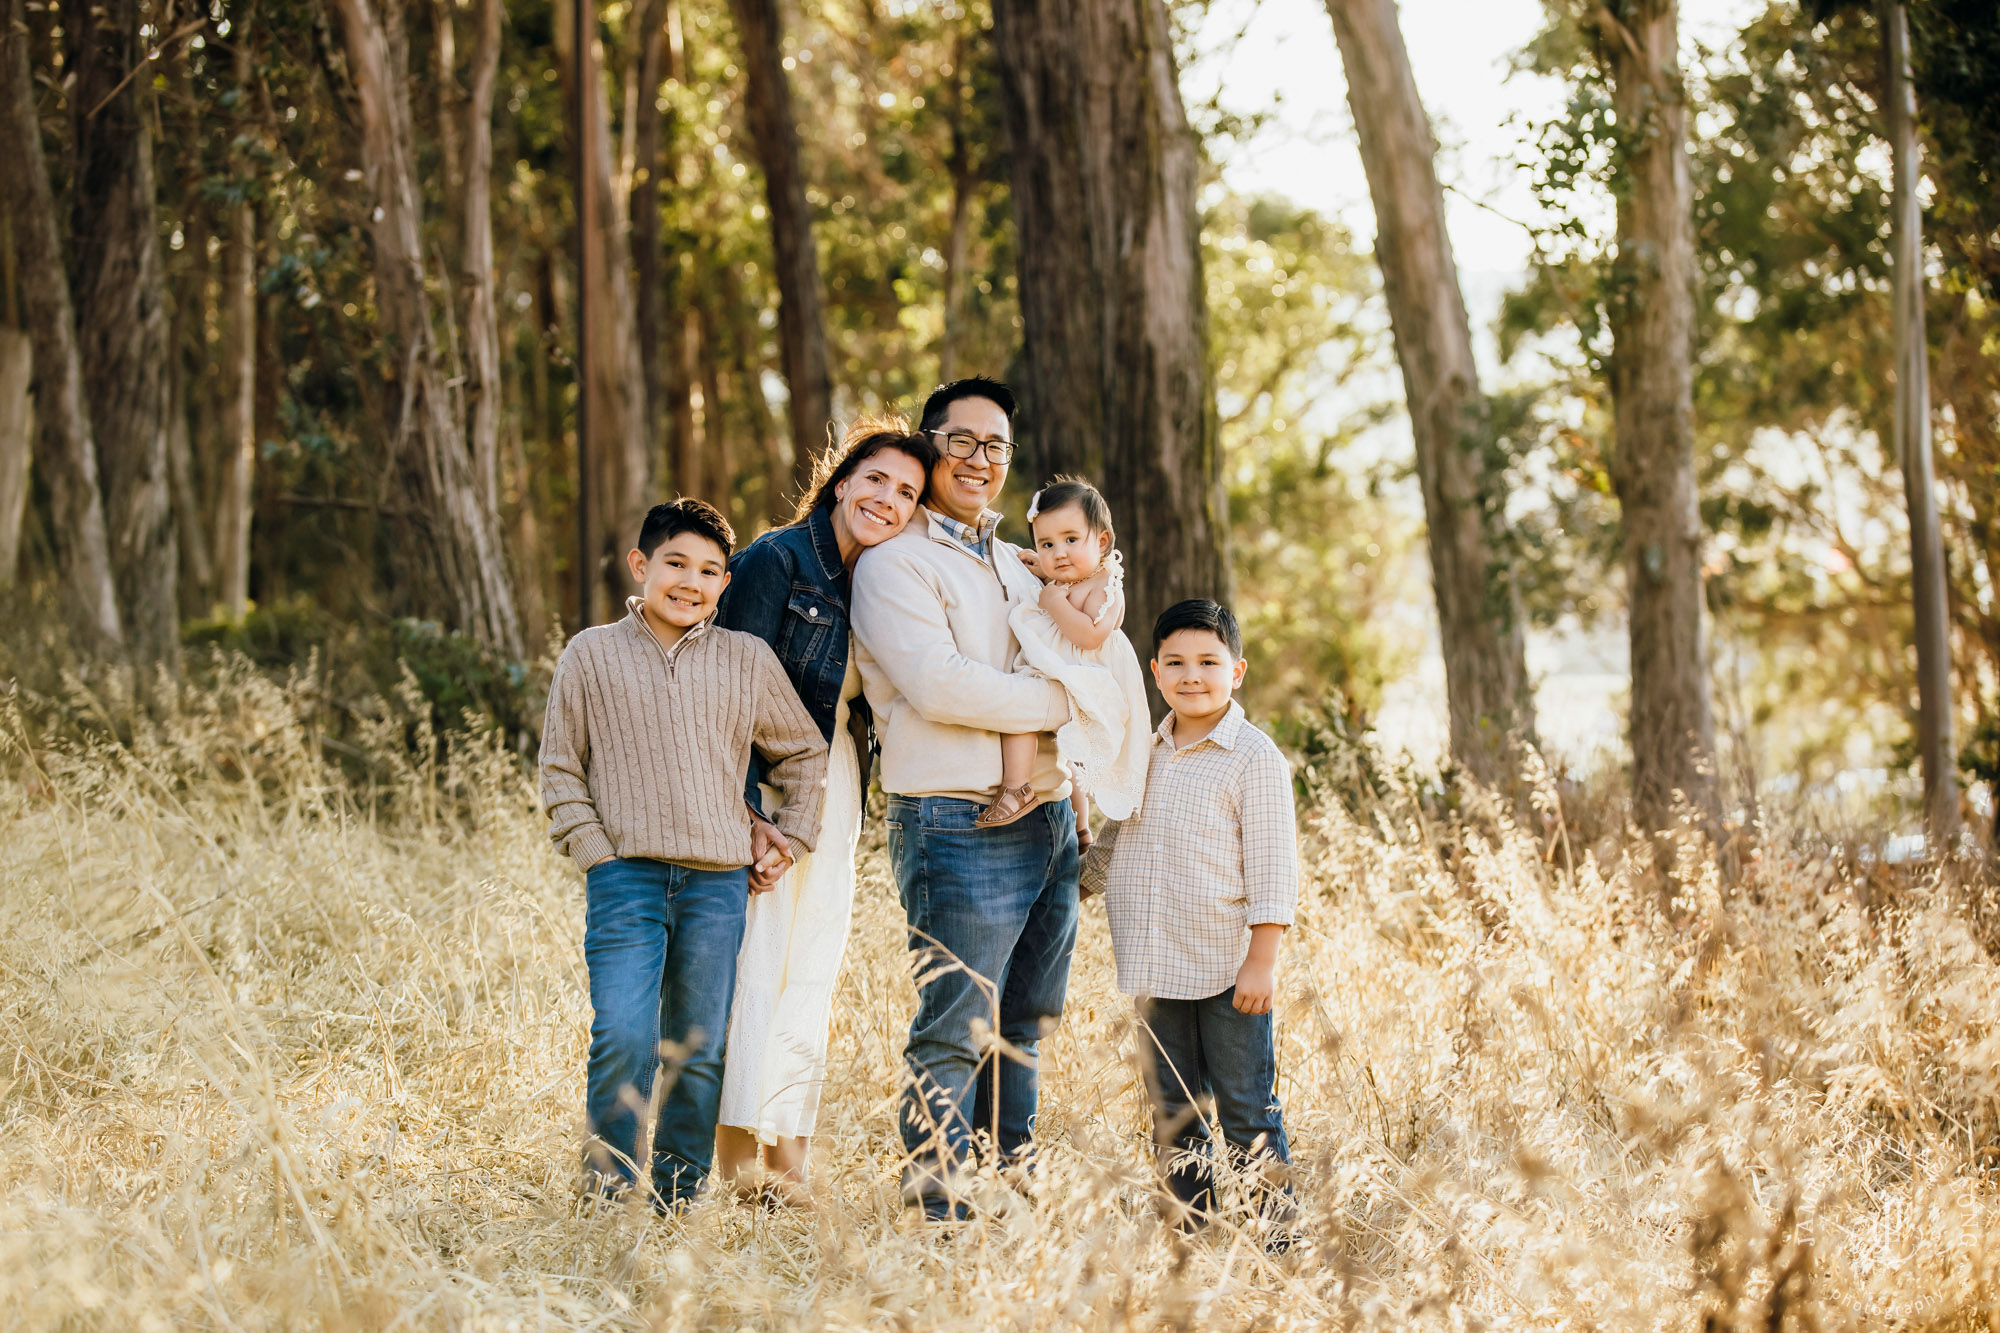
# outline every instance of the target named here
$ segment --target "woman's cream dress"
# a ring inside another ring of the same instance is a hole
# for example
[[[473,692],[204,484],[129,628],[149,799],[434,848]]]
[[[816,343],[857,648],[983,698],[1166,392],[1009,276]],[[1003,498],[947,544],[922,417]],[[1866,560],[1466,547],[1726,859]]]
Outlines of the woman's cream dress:
[[[763,1143],[813,1134],[824,1077],[832,996],[848,940],[856,882],[854,859],[863,805],[857,754],[848,727],[850,703],[860,692],[860,677],[851,654],[834,724],[818,848],[802,857],[770,891],[749,897],[728,1035],[718,1123],[753,1131]],[[764,787],[767,810],[777,793]]]

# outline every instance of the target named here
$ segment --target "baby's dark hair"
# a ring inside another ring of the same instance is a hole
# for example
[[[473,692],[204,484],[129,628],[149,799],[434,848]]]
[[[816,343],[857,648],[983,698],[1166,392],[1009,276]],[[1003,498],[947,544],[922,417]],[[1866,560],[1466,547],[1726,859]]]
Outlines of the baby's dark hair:
[[[644,557],[650,558],[662,543],[684,533],[695,533],[712,541],[721,549],[725,562],[734,550],[734,534],[730,523],[716,507],[702,500],[690,497],[683,497],[671,502],[652,506],[644,519],[638,541],[638,549]]]
[[[1237,619],[1229,609],[1209,599],[1188,599],[1172,605],[1157,618],[1153,632],[1153,658],[1157,661],[1164,641],[1175,633],[1186,630],[1200,630],[1213,633],[1226,645],[1232,658],[1240,661],[1243,655],[1242,633]]]
[[[1079,507],[1089,528],[1095,532],[1115,533],[1108,504],[1096,487],[1081,478],[1060,476],[1035,494],[1030,503],[1030,513],[1037,516],[1071,505]]]

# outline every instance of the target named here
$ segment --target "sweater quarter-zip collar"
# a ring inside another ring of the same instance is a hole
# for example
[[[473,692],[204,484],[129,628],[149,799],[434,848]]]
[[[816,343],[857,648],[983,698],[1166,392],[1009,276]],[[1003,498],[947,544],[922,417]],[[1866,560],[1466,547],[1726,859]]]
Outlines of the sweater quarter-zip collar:
[[[627,597],[628,617],[635,621],[638,628],[662,655],[670,669],[676,665],[678,658],[692,642],[706,635],[713,625],[714,617],[712,613],[696,625],[687,629],[671,647],[662,644],[644,614],[644,598],[639,596]]]

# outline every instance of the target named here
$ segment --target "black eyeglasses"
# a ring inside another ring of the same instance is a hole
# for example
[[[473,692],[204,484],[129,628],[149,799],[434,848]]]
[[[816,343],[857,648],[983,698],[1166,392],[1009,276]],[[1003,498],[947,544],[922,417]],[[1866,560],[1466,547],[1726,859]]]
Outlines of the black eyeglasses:
[[[987,460],[994,466],[1008,466],[1016,448],[1012,442],[1004,440],[984,440],[970,433],[960,431],[948,432],[932,429],[928,433],[941,438],[947,457],[964,460],[974,458],[983,447]]]

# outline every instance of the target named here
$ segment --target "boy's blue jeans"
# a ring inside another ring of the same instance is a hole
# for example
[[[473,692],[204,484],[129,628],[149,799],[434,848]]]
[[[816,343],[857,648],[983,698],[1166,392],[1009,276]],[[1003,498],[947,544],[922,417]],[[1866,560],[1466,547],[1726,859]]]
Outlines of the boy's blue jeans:
[[[707,872],[656,860],[613,858],[587,871],[585,954],[594,1013],[588,1063],[586,1172],[597,1188],[615,1192],[636,1183],[643,1123],[666,1042],[677,1052],[668,1056],[669,1084],[654,1126],[651,1171],[660,1206],[675,1207],[694,1196],[711,1168],[727,1028],[747,902],[747,868]]]
[[[975,1131],[989,1134],[997,1151],[1011,1157],[1029,1149],[1038,1093],[1036,1060],[1043,1025],[1061,1017],[1077,926],[1079,864],[1073,811],[1067,802],[1047,802],[1013,824],[986,830],[974,826],[981,804],[949,798],[893,796],[887,814],[892,869],[910,928],[909,949],[934,952],[919,965],[923,983],[904,1055],[913,1081],[902,1098],[900,1124],[911,1163],[905,1193],[929,1202],[943,1196],[951,1170],[972,1155]],[[1026,1062],[986,1048],[974,1037],[976,1020],[1020,1050]]]
[[[1211,1102],[1233,1160],[1244,1167],[1260,1156],[1289,1165],[1290,1155],[1275,1086],[1276,1070],[1272,1014],[1246,1015],[1233,1009],[1234,986],[1220,994],[1197,1000],[1147,999],[1139,1001],[1140,1039],[1146,1048],[1148,1081],[1154,1109],[1156,1141],[1167,1161],[1168,1183],[1178,1199],[1204,1211],[1213,1207],[1213,1142],[1203,1111]]]

